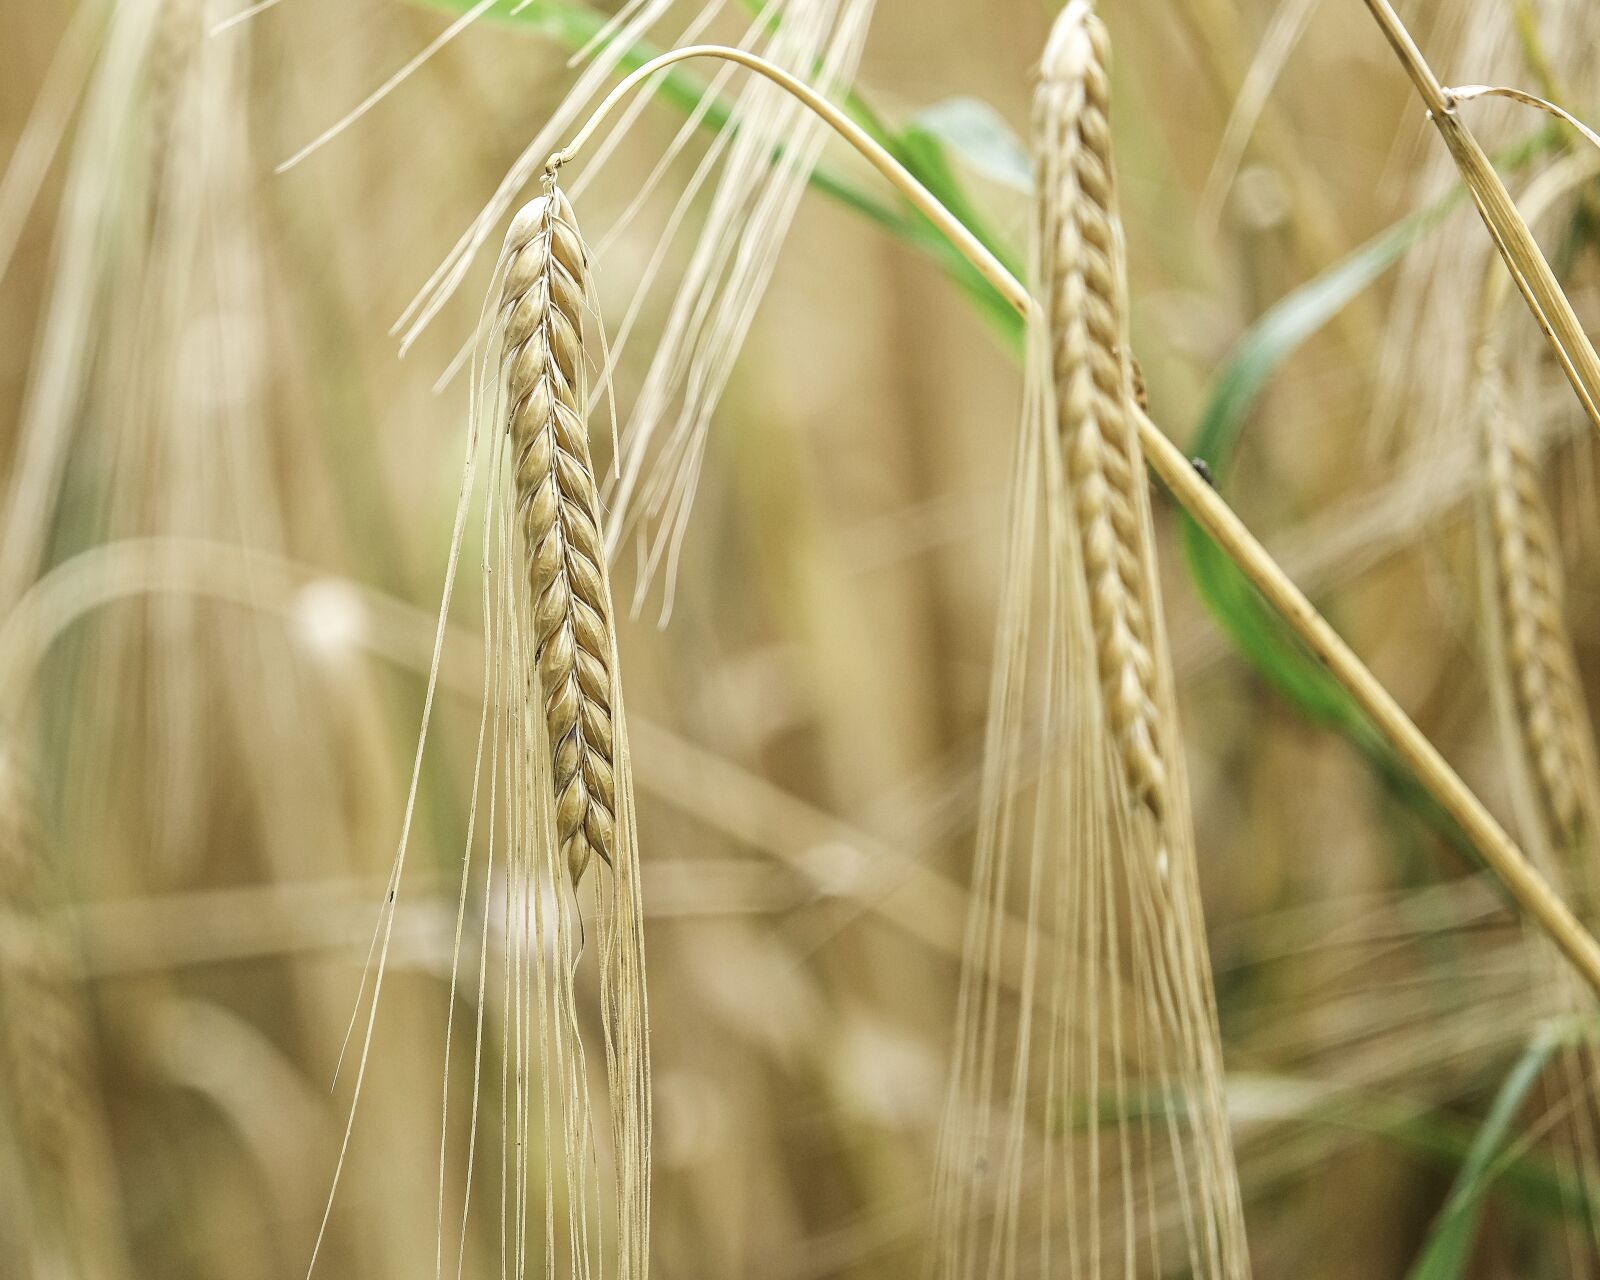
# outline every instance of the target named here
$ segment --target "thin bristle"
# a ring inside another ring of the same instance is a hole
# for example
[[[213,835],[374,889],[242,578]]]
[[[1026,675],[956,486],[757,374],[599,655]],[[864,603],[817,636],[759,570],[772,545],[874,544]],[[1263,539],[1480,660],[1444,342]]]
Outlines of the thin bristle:
[[[1121,254],[1110,149],[1108,39],[1103,23],[1089,14],[1082,22],[1059,22],[1045,55],[1037,99],[1038,131],[1050,158],[1058,198],[1046,200],[1042,232],[1051,262],[1045,280],[1051,339],[1051,358],[1066,471],[1090,596],[1098,665],[1108,721],[1130,796],[1160,824],[1166,807],[1167,775],[1158,733],[1146,560],[1135,486],[1144,484],[1143,465],[1128,408],[1133,391],[1117,296]]]
[[[598,497],[584,417],[582,321],[588,258],[568,199],[556,189],[526,206],[512,225],[501,311],[504,325],[504,366],[517,507],[528,561],[528,577],[534,601],[534,653],[552,757],[558,841],[575,884],[596,852],[610,865],[615,844],[616,812],[612,699],[611,606],[605,580]]]

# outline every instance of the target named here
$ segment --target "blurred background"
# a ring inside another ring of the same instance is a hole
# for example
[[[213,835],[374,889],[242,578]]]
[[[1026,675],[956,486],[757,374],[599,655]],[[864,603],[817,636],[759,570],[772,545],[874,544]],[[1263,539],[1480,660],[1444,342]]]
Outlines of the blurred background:
[[[400,829],[467,436],[466,378],[434,385],[474,332],[499,234],[403,361],[391,327],[577,78],[554,0],[514,16],[502,5],[446,42],[348,128],[281,174],[274,171],[429,48],[466,7],[396,0],[240,5],[199,0],[6,5],[0,57],[0,1047],[0,1274],[33,1277],[298,1277],[311,1256],[349,1105],[349,1077],[330,1092]],[[620,636],[639,800],[656,1089],[655,1262],[661,1277],[919,1276],[962,944],[1020,379],[1015,336],[930,253],[813,186],[805,195],[712,425],[665,626],[659,580]],[[1355,0],[1107,0],[1137,349],[1154,419],[1213,466],[1219,487],[1498,814],[1515,812],[1484,670],[1468,385],[1489,239],[1460,204],[1376,257],[1362,248],[1453,188],[1453,171],[1397,63]],[[1408,1275],[1508,1073],[1552,1008],[1516,919],[1449,830],[1357,730],[1293,697],[1213,614],[1166,499],[1158,494],[1166,605],[1180,692],[1237,1150],[1257,1274],[1309,1279]],[[321,1274],[398,1280],[434,1274],[444,1034],[481,685],[480,566],[469,542],[443,667],[383,1007]],[[864,102],[962,192],[995,241],[1025,259],[1030,83],[1055,8],[1039,0],[876,0],[855,83]],[[1470,0],[1400,7],[1446,81],[1524,84],[1590,115],[1600,14],[1582,0]],[[1526,315],[1508,305],[1504,343],[1567,559],[1567,620],[1583,675],[1598,676],[1593,437]],[[711,133],[695,132],[632,219],[620,218],[684,120],[655,101],[581,194],[607,326],[626,316]],[[1540,1150],[1536,1098],[1486,1192],[1457,1275],[1560,1275],[1577,1192]],[[1462,109],[1519,192],[1572,145],[1526,109],[1488,100]],[[626,418],[709,201],[701,192],[670,242],[619,362],[617,401]],[[1592,321],[1594,214],[1579,191],[1538,228],[1583,316]],[[485,1180],[466,1235],[466,1275],[499,1275],[498,1190]],[[676,4],[647,38],[740,38],[748,14]],[[892,208],[892,193],[834,143],[824,163]],[[471,1045],[457,1038],[452,1113],[464,1123]],[[612,570],[624,606],[640,573],[629,548]],[[445,1195],[457,1215],[466,1165],[455,1141]],[[476,987],[478,920],[468,920],[463,987]],[[1272,308],[1294,294],[1303,334]]]

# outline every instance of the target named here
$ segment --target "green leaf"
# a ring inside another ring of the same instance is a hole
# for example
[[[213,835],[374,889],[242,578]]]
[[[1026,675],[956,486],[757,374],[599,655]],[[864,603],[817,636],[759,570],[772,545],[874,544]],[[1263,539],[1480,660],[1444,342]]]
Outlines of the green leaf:
[[[1232,461],[1243,427],[1271,376],[1300,347],[1397,262],[1410,247],[1441,222],[1460,201],[1460,194],[1453,194],[1398,223],[1275,304],[1238,341],[1226,359],[1195,434],[1193,447],[1220,481]]]
[[[1451,199],[1404,220],[1272,307],[1235,345],[1217,379],[1193,439],[1194,452],[1206,461],[1219,487],[1230,468],[1245,424],[1271,377],[1294,352],[1397,261],[1409,247],[1440,221],[1453,203]],[[1366,722],[1339,684],[1297,644],[1240,572],[1191,518],[1182,516],[1182,541],[1190,572],[1203,599],[1236,644],[1279,691],[1320,721],[1349,727]]]
[[[1477,1124],[1450,1111],[1421,1109],[1401,1099],[1288,1075],[1230,1072],[1226,1083],[1229,1114],[1248,1124],[1272,1124],[1343,1132],[1380,1139],[1408,1155],[1460,1175],[1475,1163],[1482,1171],[1482,1191],[1491,1183],[1521,1210],[1545,1220],[1563,1221],[1600,1212],[1593,1190],[1577,1171],[1538,1150],[1507,1150],[1503,1143],[1490,1147],[1486,1134],[1506,1128],[1517,1112],[1516,1098],[1505,1102],[1510,1114],[1502,1118],[1492,1109],[1489,1118]],[[1056,1111],[1058,1134],[1147,1120],[1173,1118],[1185,1123],[1190,1113],[1183,1092],[1153,1087],[1094,1099],[1077,1094],[1061,1098]],[[1580,1021],[1563,1018],[1542,1028],[1502,1089],[1500,1097],[1528,1092],[1522,1073],[1531,1070],[1534,1077],[1555,1048],[1584,1034]]]
[[[1562,1038],[1555,1027],[1547,1027],[1535,1037],[1502,1085],[1466,1157],[1448,1199],[1408,1276],[1408,1280],[1456,1280],[1465,1273],[1477,1234],[1484,1199],[1502,1173],[1506,1161],[1501,1159],[1509,1134],[1522,1105]]]
[[[982,175],[1022,193],[1031,193],[1033,186],[1032,166],[1027,148],[1012,130],[1007,121],[988,103],[972,97],[956,97],[935,104],[914,115],[908,127],[942,143]]]
[[[1181,516],[1180,537],[1190,576],[1203,600],[1237,648],[1281,695],[1313,720],[1339,729],[1372,764],[1381,781],[1429,824],[1447,835],[1458,834],[1343,688],[1299,642],[1228,557],[1186,513]],[[1441,221],[1460,197],[1449,197],[1394,226],[1272,307],[1236,344],[1216,381],[1191,447],[1205,459],[1219,487],[1228,473],[1246,422],[1274,372],[1304,343],[1401,258],[1410,247]]]
[[[1480,1135],[1481,1126],[1448,1111],[1419,1109],[1415,1104],[1377,1093],[1331,1086],[1325,1082],[1280,1075],[1230,1071],[1227,1082],[1229,1112],[1248,1124],[1270,1123],[1336,1130],[1379,1139],[1430,1165],[1460,1173]],[[1505,1152],[1497,1170],[1497,1187],[1523,1211],[1544,1219],[1562,1221],[1575,1216],[1600,1214],[1600,1204],[1583,1178],[1540,1151]]]

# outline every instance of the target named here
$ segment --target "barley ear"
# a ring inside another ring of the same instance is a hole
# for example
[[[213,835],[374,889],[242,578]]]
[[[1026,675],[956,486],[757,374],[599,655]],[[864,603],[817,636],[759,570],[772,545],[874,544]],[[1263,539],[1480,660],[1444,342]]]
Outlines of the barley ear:
[[[1483,536],[1486,602],[1490,634],[1490,675],[1524,804],[1525,841],[1546,874],[1564,883],[1578,911],[1587,918],[1600,906],[1600,866],[1595,863],[1593,841],[1600,833],[1600,777],[1592,726],[1565,617],[1563,577],[1553,525],[1527,435],[1510,408],[1499,358],[1492,340],[1485,340],[1476,360],[1476,406],[1484,464]]]
[[[519,211],[507,235],[498,318],[516,521],[521,531],[531,606],[532,673],[528,693],[541,704],[548,753],[555,849],[575,887],[597,853],[612,873],[600,889],[597,942],[616,1179],[618,1225],[616,1271],[619,1280],[644,1280],[649,1265],[651,1098],[641,884],[626,721],[617,673],[614,613],[605,558],[600,502],[587,436],[584,319],[590,293],[589,256],[569,200],[556,185],[554,171],[546,175],[546,192]],[[584,1140],[577,1136],[568,1141],[568,1161],[581,1166]],[[560,997],[571,1016],[571,974]],[[569,1077],[575,1093],[582,1088],[582,1071]]]
[[[568,198],[555,186],[518,213],[510,232],[501,314],[504,331],[504,366],[517,512],[528,560],[528,579],[534,602],[534,656],[552,756],[557,837],[574,884],[580,880],[594,853],[611,864],[615,845],[617,804],[614,771],[612,608],[606,583],[598,497],[584,417],[582,318],[588,273],[587,254]]]
[[[1503,380],[1493,353],[1486,349],[1479,357],[1478,398],[1494,571],[1504,649],[1523,745],[1547,823],[1558,847],[1574,838],[1583,822],[1582,786],[1593,767],[1593,748],[1564,618],[1562,576],[1550,518],[1526,439],[1508,411]]]
[[[1023,424],[1017,465],[954,1055],[934,1188],[935,1272],[939,1280],[989,1280],[1026,1271],[1102,1280],[1184,1274],[1207,1280],[1246,1280],[1250,1272],[1222,1084],[1222,1067],[1171,668],[1162,625],[1149,488],[1139,441],[1138,391],[1128,350],[1124,252],[1111,149],[1107,33],[1088,3],[1074,0],[1056,21],[1042,61],[1034,115],[1035,213],[1031,268],[1039,306],[1030,308]],[[1007,946],[1012,921],[1026,921],[1021,946]],[[1008,972],[1019,977],[1015,1001],[1005,989]],[[1138,1100],[1167,1099],[1153,1114]]]
[[[1122,234],[1116,210],[1109,123],[1108,38],[1103,24],[1083,5],[1072,5],[1057,24],[1043,58],[1035,117],[1048,185],[1043,204],[1044,297],[1059,430],[1089,596],[1106,715],[1129,798],[1159,827],[1168,805],[1166,749],[1159,724],[1145,532],[1140,512],[1145,475],[1131,409],[1139,394],[1125,336]]]
[[[1044,52],[1035,102],[1037,250],[1043,331],[1033,341],[1056,438],[1075,555],[1068,558],[1069,594],[1081,598],[1099,696],[1098,729],[1110,759],[1102,781],[1105,822],[1091,849],[1069,851],[1069,857],[1104,859],[1110,882],[1121,881],[1132,913],[1130,983],[1141,1003],[1155,1079],[1183,1092],[1188,1119],[1185,1131],[1173,1130],[1175,1213],[1193,1274],[1241,1280],[1250,1274],[1237,1178],[1223,1095],[1221,1050],[1199,893],[1193,833],[1172,673],[1161,616],[1153,520],[1137,421],[1143,388],[1129,349],[1125,245],[1117,198],[1110,118],[1110,36],[1090,3],[1074,0],[1058,18]],[[1145,1240],[1125,1239],[1125,1249],[1161,1258],[1164,1223],[1147,1185],[1144,1212],[1154,1214]],[[1091,905],[1085,939],[1116,936],[1115,907]],[[1119,1053],[1121,1031],[1113,1019],[1098,1029],[1099,1045],[1083,1051]],[[1112,984],[1126,957],[1109,945],[1100,960]],[[1108,1200],[1132,1216],[1134,1198],[1126,1187]],[[1134,1054],[1130,1076],[1151,1072]],[[1092,769],[1080,786],[1097,787]]]
[[[1477,354],[1474,394],[1484,468],[1479,522],[1488,678],[1513,796],[1530,860],[1566,895],[1581,918],[1591,922],[1600,901],[1600,868],[1594,847],[1600,799],[1594,740],[1565,618],[1559,551],[1531,447],[1510,403],[1496,345],[1486,337]],[[1548,1085],[1563,1101],[1548,1140],[1570,1166],[1575,1183],[1591,1190],[1600,1186],[1600,1117],[1594,1084],[1600,1051],[1591,1031],[1563,1043],[1548,1073]],[[1528,929],[1533,999],[1548,999],[1580,1029],[1592,1026],[1592,996],[1545,938]],[[1577,1214],[1566,1233],[1574,1258],[1600,1259],[1600,1220]]]

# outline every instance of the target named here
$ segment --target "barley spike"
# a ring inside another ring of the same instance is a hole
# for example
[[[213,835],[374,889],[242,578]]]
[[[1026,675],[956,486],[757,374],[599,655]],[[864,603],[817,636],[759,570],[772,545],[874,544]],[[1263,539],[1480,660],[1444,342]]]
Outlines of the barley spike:
[[[1122,329],[1122,239],[1117,210],[1109,124],[1108,36],[1100,19],[1088,13],[1080,23],[1060,22],[1044,56],[1036,105],[1048,189],[1042,202],[1046,308],[1050,323],[1052,367],[1067,476],[1090,596],[1097,660],[1107,719],[1131,799],[1160,824],[1167,806],[1167,771],[1162,752],[1144,542],[1135,487],[1146,482],[1129,403],[1136,392]]]
[[[582,318],[589,261],[568,199],[555,186],[520,210],[510,230],[501,310],[509,432],[512,443],[515,494],[533,601],[533,652],[552,758],[557,838],[575,884],[595,854],[611,864],[616,824],[612,698],[611,604],[605,575],[598,497],[584,420]]]
[[[1496,586],[1500,599],[1505,648],[1521,731],[1542,804],[1559,840],[1575,835],[1583,814],[1581,787],[1588,765],[1583,718],[1583,700],[1565,630],[1561,572],[1550,519],[1528,444],[1508,414],[1502,377],[1491,352],[1479,359],[1479,391]]]

